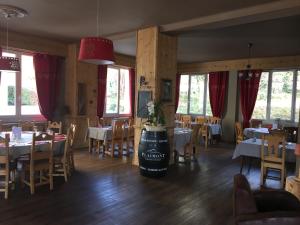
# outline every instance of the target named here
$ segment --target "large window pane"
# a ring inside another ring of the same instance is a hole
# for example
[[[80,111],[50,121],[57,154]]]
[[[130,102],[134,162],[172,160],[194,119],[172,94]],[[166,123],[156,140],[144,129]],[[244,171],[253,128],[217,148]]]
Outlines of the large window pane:
[[[118,69],[110,68],[108,68],[107,71],[107,78],[106,97],[106,113],[118,113],[118,73]]]
[[[205,76],[203,75],[197,75],[195,76],[191,76],[190,91],[190,106],[189,104],[191,114],[203,114],[204,92]]]
[[[38,99],[36,87],[35,74],[33,64],[33,57],[31,56],[26,55],[22,55],[21,60],[21,67],[22,75],[21,79],[22,79],[21,83],[22,87],[21,94],[21,114],[24,115],[39,115],[40,113],[38,102]]]
[[[12,72],[1,72],[0,89],[0,115],[15,115],[16,113],[16,73]]]
[[[177,113],[185,114],[189,113],[187,112],[188,108],[188,99],[189,81],[189,75],[181,75],[180,84],[179,101],[178,106]]]
[[[271,101],[271,106],[270,119],[274,119],[279,118],[285,120],[291,120],[292,97],[293,83],[293,71],[282,71],[280,72],[273,72],[272,77]]]
[[[269,72],[263,72],[261,75],[259,86],[258,94],[257,97],[254,110],[252,116],[252,118],[259,119],[266,119],[267,102],[268,92],[268,84]]]
[[[298,71],[297,74],[297,86],[296,97],[295,112],[295,121],[297,122],[299,121],[299,117],[300,103],[300,71]]]
[[[127,69],[120,69],[120,95],[119,112],[121,114],[129,114],[130,112],[130,103],[129,98],[130,100],[129,91],[129,70]]]

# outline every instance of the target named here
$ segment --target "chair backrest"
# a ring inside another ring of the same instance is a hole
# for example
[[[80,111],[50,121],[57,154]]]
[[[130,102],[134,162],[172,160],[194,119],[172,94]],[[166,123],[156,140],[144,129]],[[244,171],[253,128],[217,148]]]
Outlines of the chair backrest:
[[[0,146],[4,148],[5,148],[5,153],[4,155],[0,155],[0,164],[7,164],[8,167],[9,161],[9,149],[10,135],[7,133],[6,133],[4,138],[0,136]]]
[[[192,133],[191,142],[192,144],[196,144],[198,140],[199,131],[200,131],[202,125],[200,124],[196,124],[196,125],[192,127]]]
[[[112,122],[113,118],[111,117],[103,117],[99,119],[99,123],[103,126],[111,126],[112,124]]]
[[[32,144],[31,148],[30,165],[33,166],[36,161],[45,160],[49,160],[49,164],[50,163],[52,162],[53,154],[53,149],[54,135],[51,135],[43,132],[38,135],[35,134],[37,133],[33,133]],[[37,151],[36,147],[39,141],[46,145],[46,149],[44,149],[41,151]]]
[[[181,117],[181,114],[177,114],[179,113],[175,114],[175,120],[176,120],[180,121]]]
[[[34,123],[29,121],[20,121],[19,123],[19,127],[23,128],[22,129],[22,131],[33,131]]]
[[[295,142],[297,142],[298,134],[298,127],[285,127],[283,128],[286,133],[286,141],[291,142],[297,143]]]
[[[67,133],[64,149],[64,158],[67,159],[68,155],[69,152],[73,145],[74,140],[75,136],[76,128],[76,124],[71,123],[69,129],[68,127]]]
[[[280,162],[284,163],[285,161],[285,137],[284,135],[276,134],[268,134],[270,135],[265,135],[262,137],[261,154],[261,159],[264,160],[272,161],[280,163]],[[265,142],[267,145],[267,150],[265,153]],[[280,147],[281,149],[281,155],[280,152]]]
[[[128,122],[128,137],[134,137],[134,119],[132,118],[130,118]]]
[[[87,118],[87,127],[98,127],[100,123],[100,122],[98,117],[94,117],[96,118]]]
[[[121,139],[125,138],[124,137],[124,124],[125,124],[123,120],[116,120],[114,123],[113,129],[112,140]]]
[[[192,118],[191,120],[191,115],[182,115],[181,118],[181,123],[182,121],[181,127],[184,128],[190,128],[191,126],[191,122]]]
[[[52,121],[54,122],[48,121],[48,129],[50,129],[54,131],[54,132],[57,131],[58,131],[59,134],[62,134],[62,124],[61,120],[60,122]]]
[[[242,126],[240,122],[236,122],[235,125],[236,142],[238,145],[242,140],[243,142],[243,133]]]
[[[206,123],[206,118],[203,116],[198,116],[195,118],[195,122],[198,124],[202,124]]]
[[[250,127],[254,128],[258,128],[261,124],[262,127],[262,123],[263,121],[259,119],[251,119],[250,123]]]
[[[214,124],[220,124],[221,123],[221,119],[218,117],[210,117],[210,119],[209,123]]]

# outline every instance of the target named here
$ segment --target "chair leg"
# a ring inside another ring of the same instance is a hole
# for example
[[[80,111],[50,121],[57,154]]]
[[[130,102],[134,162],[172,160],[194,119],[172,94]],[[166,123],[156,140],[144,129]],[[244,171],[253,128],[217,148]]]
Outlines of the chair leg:
[[[242,156],[240,170],[240,174],[242,174],[245,161],[245,157],[243,156]]]
[[[66,164],[64,163],[63,167],[64,171],[64,177],[66,183],[68,181],[68,177],[67,168]]]
[[[52,166],[50,166],[49,171],[49,182],[50,190],[53,190],[53,175]]]
[[[263,165],[261,165],[261,170],[260,183],[261,187],[264,183],[264,170],[265,172]]]
[[[5,199],[8,199],[9,183],[9,174],[10,173],[6,174],[5,179]]]
[[[32,195],[35,193],[35,189],[34,178],[34,171],[30,170],[30,191]]]
[[[285,169],[282,169],[281,172],[281,185],[280,183],[281,188],[284,188],[285,176]]]

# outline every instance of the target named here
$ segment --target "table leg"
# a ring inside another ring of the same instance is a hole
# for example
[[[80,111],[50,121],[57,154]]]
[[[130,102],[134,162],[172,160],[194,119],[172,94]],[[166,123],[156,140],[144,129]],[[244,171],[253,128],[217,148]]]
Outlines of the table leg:
[[[90,154],[92,151],[93,143],[93,139],[91,138],[89,138],[89,150]]]
[[[242,174],[244,164],[245,158],[243,155],[241,161],[240,174]]]

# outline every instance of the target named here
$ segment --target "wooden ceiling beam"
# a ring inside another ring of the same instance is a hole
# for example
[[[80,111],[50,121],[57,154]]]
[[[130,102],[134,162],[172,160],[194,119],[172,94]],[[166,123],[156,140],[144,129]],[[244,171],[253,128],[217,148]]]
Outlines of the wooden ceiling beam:
[[[255,6],[239,9],[217,14],[201,17],[183,21],[168,24],[159,26],[162,32],[172,32],[187,31],[201,28],[204,29],[212,29],[249,23],[267,20],[284,17],[296,15],[300,14],[300,0],[281,0],[275,2],[257,5]]]

